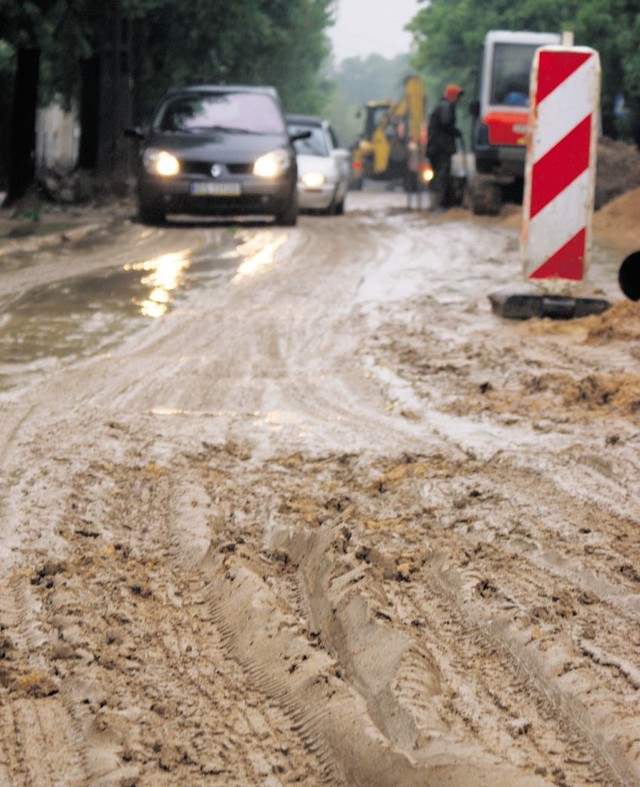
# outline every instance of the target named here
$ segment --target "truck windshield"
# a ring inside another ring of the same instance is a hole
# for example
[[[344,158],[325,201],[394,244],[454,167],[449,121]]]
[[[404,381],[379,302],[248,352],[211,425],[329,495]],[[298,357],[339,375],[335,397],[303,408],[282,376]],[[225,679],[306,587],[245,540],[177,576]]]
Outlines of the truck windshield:
[[[529,102],[529,84],[530,72],[537,45],[513,43],[495,43],[493,55],[493,70],[491,86],[490,105],[527,106]]]

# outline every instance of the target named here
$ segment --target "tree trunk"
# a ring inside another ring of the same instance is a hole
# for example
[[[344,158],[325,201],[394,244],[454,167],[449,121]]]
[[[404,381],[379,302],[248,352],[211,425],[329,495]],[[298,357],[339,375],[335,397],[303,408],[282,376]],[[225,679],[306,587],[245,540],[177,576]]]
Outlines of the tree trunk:
[[[97,156],[97,175],[111,189],[117,192],[126,191],[126,181],[131,169],[131,146],[124,136],[124,129],[131,124],[131,20],[128,13],[122,11],[120,3],[115,3],[105,8],[106,22],[105,43],[102,49],[100,91],[99,134]]]
[[[36,48],[19,47],[17,51],[16,68],[11,118],[9,149],[8,190],[4,205],[6,207],[10,206],[23,196],[35,179],[36,115],[39,76],[40,50]]]
[[[81,78],[79,119],[81,131],[78,159],[78,168],[85,170],[95,170],[98,162],[99,113],[100,101],[100,76],[101,64],[99,56],[95,55],[82,61],[81,66]]]

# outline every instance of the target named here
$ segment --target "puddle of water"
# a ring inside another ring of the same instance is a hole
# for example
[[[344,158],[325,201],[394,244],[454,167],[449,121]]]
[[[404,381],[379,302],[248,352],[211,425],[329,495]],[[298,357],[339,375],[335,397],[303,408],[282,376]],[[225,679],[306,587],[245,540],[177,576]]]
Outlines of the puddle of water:
[[[27,376],[45,373],[62,361],[68,361],[108,351],[133,332],[145,326],[151,320],[164,316],[189,289],[225,275],[230,277],[236,271],[238,262],[200,253],[196,259],[188,249],[115,269],[105,274],[79,277],[34,288],[0,308],[0,390],[12,389]]]
[[[144,297],[133,297],[132,301],[136,305],[143,316],[155,318],[163,316],[168,311],[173,292],[184,286],[186,274],[192,263],[189,250],[166,254],[146,261],[125,266],[125,272],[133,272],[141,276],[135,283],[144,289]]]

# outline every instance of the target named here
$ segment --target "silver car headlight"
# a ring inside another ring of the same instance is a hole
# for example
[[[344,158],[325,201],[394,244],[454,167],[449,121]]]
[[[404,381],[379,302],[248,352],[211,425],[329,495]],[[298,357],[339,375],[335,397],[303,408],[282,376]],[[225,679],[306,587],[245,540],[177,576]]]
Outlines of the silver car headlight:
[[[167,151],[153,148],[148,148],[143,155],[143,165],[146,171],[152,174],[164,177],[172,177],[176,175],[180,172],[180,162],[175,156]]]
[[[313,189],[317,189],[322,187],[326,183],[326,179],[325,175],[319,172],[309,172],[302,175],[301,180],[303,184],[306,188]]]
[[[291,155],[286,149],[277,149],[261,156],[254,162],[253,172],[256,176],[268,179],[273,179],[282,176],[290,166],[291,162]]]

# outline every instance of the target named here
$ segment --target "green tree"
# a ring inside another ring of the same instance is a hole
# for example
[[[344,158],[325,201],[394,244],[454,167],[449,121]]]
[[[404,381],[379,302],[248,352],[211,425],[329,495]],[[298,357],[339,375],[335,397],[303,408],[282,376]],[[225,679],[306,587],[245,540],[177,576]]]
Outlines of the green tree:
[[[12,151],[9,192],[13,202],[32,180],[34,135],[24,131],[34,126],[37,97],[46,102],[56,93],[68,102],[79,101],[82,131],[80,156],[82,165],[94,168],[105,178],[118,183],[127,173],[129,151],[122,133],[125,125],[146,120],[153,105],[168,87],[195,82],[241,82],[275,85],[287,110],[321,112],[331,91],[321,68],[330,48],[325,30],[332,22],[335,0],[191,0],[185,3],[178,0],[81,0],[0,0],[0,44],[10,47],[13,59],[4,57],[0,63],[15,62],[14,93],[20,103],[11,110],[12,139],[22,146]]]
[[[10,205],[23,195],[33,180],[35,168],[35,126],[39,76],[42,51],[54,37],[64,10],[64,3],[57,0],[32,0],[22,3],[16,3],[9,0],[0,0],[0,27],[10,39],[15,53],[15,73],[12,86],[11,117],[8,139],[7,195],[4,204]]]

